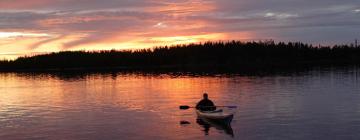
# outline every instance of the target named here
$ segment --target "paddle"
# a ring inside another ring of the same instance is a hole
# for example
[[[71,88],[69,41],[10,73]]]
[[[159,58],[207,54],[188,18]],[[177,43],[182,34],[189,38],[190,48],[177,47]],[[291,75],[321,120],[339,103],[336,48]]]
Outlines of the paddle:
[[[184,110],[191,108],[197,108],[195,107],[188,106],[186,105],[181,105],[183,106],[179,106],[179,109]],[[217,107],[222,107],[233,108],[237,108],[237,106],[214,106]],[[207,107],[215,107],[213,106],[202,106],[206,108]]]

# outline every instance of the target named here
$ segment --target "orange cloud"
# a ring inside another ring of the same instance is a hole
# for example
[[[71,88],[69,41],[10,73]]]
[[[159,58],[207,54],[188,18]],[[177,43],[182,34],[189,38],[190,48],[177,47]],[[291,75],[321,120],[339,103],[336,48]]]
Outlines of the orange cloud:
[[[216,7],[213,2],[209,1],[208,1],[192,0],[194,1],[176,2],[160,2],[164,5],[157,7],[151,7],[147,9],[145,9],[145,11],[154,12],[158,12],[164,14],[170,15],[175,17],[180,16],[188,15],[205,12],[213,11]]]

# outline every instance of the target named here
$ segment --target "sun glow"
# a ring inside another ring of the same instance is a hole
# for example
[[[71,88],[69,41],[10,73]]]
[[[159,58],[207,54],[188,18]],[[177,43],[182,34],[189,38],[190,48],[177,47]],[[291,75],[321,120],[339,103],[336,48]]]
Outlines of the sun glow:
[[[131,50],[138,49],[151,48],[159,46],[169,46],[173,45],[194,43],[210,41],[219,41],[228,39],[230,37],[226,34],[222,33],[214,33],[195,35],[171,36],[155,36],[143,37],[136,35],[130,35],[127,37],[117,36],[113,36],[105,40],[101,40],[77,45],[69,47],[67,44],[69,42],[75,42],[80,40],[84,38],[84,34],[72,35],[55,35],[28,33],[22,33],[18,32],[14,33],[6,34],[2,32],[0,40],[0,44],[2,44],[3,48],[0,48],[0,59],[14,59],[20,56],[28,55],[26,56],[42,53],[56,52],[66,50]],[[246,39],[252,36],[251,33],[242,33],[236,34],[237,37]],[[18,37],[22,37],[21,39],[17,39]]]
[[[31,32],[29,31],[25,32],[14,30],[14,32],[0,32],[0,58],[8,58],[13,59],[20,56],[68,50],[125,50],[129,50],[151,48],[158,46],[168,46],[180,44],[185,44],[201,42],[222,40],[226,39],[225,34],[211,31],[201,31],[205,27],[213,27],[214,25],[202,19],[188,19],[194,15],[201,16],[217,8],[213,2],[207,2],[196,0],[195,1],[179,2],[168,2],[162,1],[160,5],[143,8],[141,11],[148,14],[140,17],[145,19],[138,19],[137,12],[126,11],[125,13],[121,11],[100,11],[77,12],[70,14],[57,14],[53,15],[49,12],[49,17],[34,21],[37,25],[49,31],[45,33]],[[160,18],[153,15],[160,15],[166,18]],[[117,28],[119,25],[126,28]]]
[[[202,42],[212,40],[220,40],[224,38],[224,35],[220,33],[215,33],[213,34],[198,35],[186,36],[179,36],[161,37],[154,37],[150,39],[149,40],[149,41],[159,45],[168,45],[185,44],[191,43]]]
[[[182,2],[172,1],[162,1],[157,5],[145,7],[136,12],[128,9],[100,10],[93,10],[73,12],[69,12],[53,11],[40,13],[47,16],[33,20],[34,25],[27,25],[30,27],[34,27],[34,29],[21,30],[17,29],[6,30],[0,33],[0,59],[14,59],[20,56],[62,51],[73,50],[128,50],[145,49],[162,46],[166,46],[213,41],[229,40],[229,34],[220,30],[216,30],[218,21],[208,17],[211,12],[217,8],[214,2],[196,0]],[[248,38],[248,34],[236,34],[236,39]]]
[[[225,39],[225,35],[220,33],[216,33],[212,34],[199,35],[179,36],[173,36],[151,37],[145,38],[137,37],[139,38],[134,37],[133,39],[129,39],[126,41],[119,41],[118,38],[111,39],[100,42],[89,44],[80,45],[69,49],[70,50],[99,50],[100,47],[102,51],[103,50],[113,50],[111,49],[120,50],[130,50],[148,48],[152,48],[158,46],[168,46],[180,44],[185,44],[203,42],[214,40],[218,40]]]
[[[33,33],[17,32],[0,32],[0,38],[5,38],[20,37],[48,37],[51,35],[44,33]]]

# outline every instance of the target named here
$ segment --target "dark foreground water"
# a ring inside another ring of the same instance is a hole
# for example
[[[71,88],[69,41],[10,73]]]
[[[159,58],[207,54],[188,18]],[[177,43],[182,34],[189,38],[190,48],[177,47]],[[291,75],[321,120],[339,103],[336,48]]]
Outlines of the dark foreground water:
[[[345,68],[341,69],[332,69],[314,70],[300,73],[258,76],[213,75],[209,76],[170,74],[131,74],[113,73],[91,74],[56,74],[4,73],[0,74],[0,140],[36,140],[40,139],[59,140],[125,140],[148,139],[160,140],[183,139],[217,139],[268,140],[332,140],[337,139],[341,140],[360,139],[360,69],[354,68]],[[211,98],[219,105],[237,105],[238,109],[228,110],[236,113],[231,127],[227,127],[197,123],[194,110],[179,110],[178,105],[194,105],[199,99],[203,92],[208,92]]]

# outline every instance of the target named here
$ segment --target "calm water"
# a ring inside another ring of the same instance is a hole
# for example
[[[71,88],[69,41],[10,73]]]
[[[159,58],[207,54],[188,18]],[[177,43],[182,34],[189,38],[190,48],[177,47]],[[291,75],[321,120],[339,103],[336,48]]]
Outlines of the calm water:
[[[92,74],[48,74],[4,73],[0,74],[0,140],[29,140],[33,139],[70,140],[103,140],[107,139],[111,140],[154,139],[164,140],[173,139],[214,139],[273,140],[340,139],[360,139],[360,69],[352,68],[336,69],[314,70],[302,73],[261,76],[201,76],[156,74],[158,75],[112,73]],[[200,98],[203,92],[208,92],[211,98],[217,105],[237,105],[238,109],[228,110],[236,113],[230,128],[211,125],[207,133],[204,126],[197,124],[195,110],[179,110],[178,105],[194,105]]]

